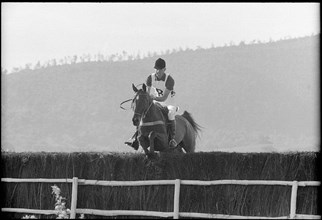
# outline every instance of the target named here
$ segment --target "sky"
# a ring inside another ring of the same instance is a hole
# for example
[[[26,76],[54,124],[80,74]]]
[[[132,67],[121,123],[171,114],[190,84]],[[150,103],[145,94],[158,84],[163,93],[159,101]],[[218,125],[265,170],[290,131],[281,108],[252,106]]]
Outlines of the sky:
[[[284,37],[300,37],[320,33],[320,3],[1,3],[1,67],[10,71],[14,67],[23,67],[28,63],[36,64],[39,60],[41,63],[51,59],[61,59],[67,56],[102,53],[106,55],[125,52],[132,54],[145,54],[149,52],[158,52],[181,47],[194,49],[199,46],[206,48],[213,46],[221,46],[232,41],[237,44],[241,41],[249,42],[256,39],[261,41],[278,40]]]

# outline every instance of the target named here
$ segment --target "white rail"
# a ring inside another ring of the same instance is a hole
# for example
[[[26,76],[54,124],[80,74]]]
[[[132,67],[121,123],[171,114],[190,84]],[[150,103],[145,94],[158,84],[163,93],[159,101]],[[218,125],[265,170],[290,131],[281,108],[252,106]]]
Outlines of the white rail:
[[[35,182],[50,183],[72,183],[71,219],[75,219],[77,213],[105,216],[117,216],[121,215],[132,216],[139,216],[170,217],[177,219],[181,217],[210,218],[248,219],[321,219],[321,216],[317,215],[296,214],[297,191],[299,186],[303,187],[308,186],[319,186],[322,184],[318,181],[285,181],[263,180],[218,180],[210,181],[188,180],[182,180],[178,179],[174,180],[158,180],[136,181],[109,181],[93,180],[79,179],[75,177],[72,179],[29,179],[7,178],[1,178],[1,182],[14,182],[18,183],[27,182],[37,183]],[[198,185],[202,186],[221,185],[229,185],[277,185],[292,186],[291,200],[290,205],[290,215],[288,216],[273,217],[257,216],[247,216],[229,215],[205,213],[199,213],[179,212],[180,185]],[[79,185],[121,186],[139,186],[162,185],[174,185],[174,203],[173,212],[148,211],[136,210],[107,210],[85,209],[77,209],[77,193]],[[53,210],[24,209],[20,208],[1,208],[1,212],[10,212],[29,213],[50,215],[57,213]]]

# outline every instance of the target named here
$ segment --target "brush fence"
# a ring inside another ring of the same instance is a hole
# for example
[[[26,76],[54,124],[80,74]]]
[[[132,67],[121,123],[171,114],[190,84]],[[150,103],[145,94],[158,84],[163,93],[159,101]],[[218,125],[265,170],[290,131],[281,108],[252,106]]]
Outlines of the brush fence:
[[[209,181],[187,180],[182,180],[178,179],[172,180],[158,180],[136,181],[109,181],[91,180],[79,179],[75,177],[72,179],[30,179],[8,178],[2,178],[1,181],[6,182],[10,182],[59,183],[72,183],[71,218],[75,219],[76,214],[87,214],[105,216],[139,216],[170,217],[177,219],[181,217],[210,218],[248,219],[321,219],[321,216],[317,215],[312,215],[296,214],[297,190],[299,186],[305,187],[306,186],[320,186],[320,182],[316,181],[283,181],[261,180],[219,180]],[[198,185],[202,186],[219,185],[275,185],[290,186],[292,187],[290,207],[290,215],[277,217],[246,216],[228,215],[218,214],[200,213],[180,212],[179,209],[180,185]],[[169,212],[132,210],[107,210],[85,209],[77,209],[77,195],[78,187],[83,185],[117,186],[139,186],[162,185],[174,185],[174,203],[173,212]],[[56,211],[52,210],[24,209],[20,208],[1,208],[2,212],[13,212],[37,214],[43,214],[47,215],[56,214]]]

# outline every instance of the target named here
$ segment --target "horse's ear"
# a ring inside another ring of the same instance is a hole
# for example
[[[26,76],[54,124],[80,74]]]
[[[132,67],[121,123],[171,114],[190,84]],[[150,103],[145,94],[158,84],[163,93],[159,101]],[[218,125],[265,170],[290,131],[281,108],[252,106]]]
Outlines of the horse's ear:
[[[146,91],[146,86],[143,82],[142,88],[145,93]]]
[[[135,93],[139,92],[138,91],[138,90],[132,82],[132,87]]]

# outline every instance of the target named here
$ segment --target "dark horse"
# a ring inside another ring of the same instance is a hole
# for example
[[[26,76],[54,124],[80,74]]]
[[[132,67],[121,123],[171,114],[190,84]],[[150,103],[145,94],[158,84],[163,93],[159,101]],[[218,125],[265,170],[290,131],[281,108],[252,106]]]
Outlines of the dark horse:
[[[136,94],[132,101],[132,106],[134,113],[132,120],[133,124],[138,127],[138,140],[145,152],[147,156],[153,155],[155,150],[156,151],[164,152],[171,151],[183,152],[182,147],[187,153],[195,151],[196,138],[201,127],[194,121],[190,114],[186,111],[181,115],[175,115],[176,125],[176,132],[175,139],[178,144],[176,148],[169,148],[169,140],[167,130],[167,116],[162,112],[162,108],[165,109],[160,104],[154,103],[147,91],[145,83],[142,85],[142,89],[138,89],[132,84],[133,89]],[[150,152],[148,149],[150,146]]]

